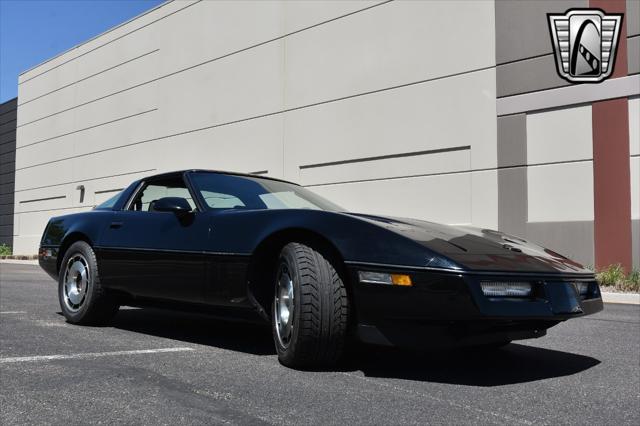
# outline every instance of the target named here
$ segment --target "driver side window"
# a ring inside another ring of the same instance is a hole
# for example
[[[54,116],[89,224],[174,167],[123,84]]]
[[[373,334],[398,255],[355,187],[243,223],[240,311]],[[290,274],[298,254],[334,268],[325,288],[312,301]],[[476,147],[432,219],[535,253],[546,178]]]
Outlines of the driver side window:
[[[169,179],[156,180],[145,183],[143,189],[137,193],[136,197],[130,205],[129,210],[150,212],[154,211],[154,202],[161,198],[168,197],[178,197],[186,199],[193,210],[196,207],[189,191],[181,178],[171,178]]]

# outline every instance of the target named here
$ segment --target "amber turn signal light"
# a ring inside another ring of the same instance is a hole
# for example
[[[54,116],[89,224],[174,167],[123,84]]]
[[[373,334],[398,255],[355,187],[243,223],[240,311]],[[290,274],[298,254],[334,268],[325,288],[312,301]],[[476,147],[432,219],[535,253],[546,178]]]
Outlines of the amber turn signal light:
[[[412,283],[411,278],[409,275],[397,274],[391,274],[392,284],[398,286],[412,286]]]
[[[373,284],[378,284],[400,286],[412,286],[411,276],[403,274],[392,274],[379,272],[367,271],[359,271],[359,278],[360,282],[364,283]]]

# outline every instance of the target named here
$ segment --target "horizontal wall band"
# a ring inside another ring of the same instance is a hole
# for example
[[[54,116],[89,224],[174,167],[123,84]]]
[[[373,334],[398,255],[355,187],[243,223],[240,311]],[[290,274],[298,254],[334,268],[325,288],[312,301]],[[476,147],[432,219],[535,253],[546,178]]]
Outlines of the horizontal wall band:
[[[62,195],[60,196],[56,196],[43,198],[26,200],[21,201],[18,203],[23,204],[37,202],[46,201],[50,200],[63,199],[67,197],[66,195]]]
[[[500,98],[496,102],[497,115],[500,116],[567,106],[592,102],[602,100],[632,96],[640,94],[640,75],[635,75],[607,80],[598,84],[581,84]]]
[[[19,128],[42,120],[107,98],[113,96],[126,92],[145,85],[153,83],[158,81],[199,67],[249,50],[271,43],[325,24],[334,21],[389,3],[393,0],[387,0],[387,1],[370,6],[356,11],[309,26],[253,45],[195,64],[187,67],[126,88],[120,90],[91,100],[50,114],[16,126]],[[457,75],[453,73],[451,76]],[[438,78],[446,78],[444,76]]]
[[[73,134],[92,129],[124,120],[142,115],[152,112],[157,111],[159,108],[155,108],[133,114],[121,117],[108,121],[87,127],[43,139],[30,143],[16,147],[16,150],[42,143]]]
[[[550,162],[519,165],[502,166],[491,168],[483,168],[464,170],[445,172],[430,173],[380,178],[375,178],[354,180],[344,181],[325,183],[304,185],[304,187],[317,187],[357,183],[382,181],[414,178],[463,174],[476,172],[497,171],[501,170],[523,168],[543,166],[567,164],[590,162],[594,160],[590,159],[580,159],[578,160],[573,160]]]
[[[88,182],[90,181],[106,179],[116,177],[120,177],[135,174],[150,172],[157,170],[156,168],[137,171],[123,173],[98,177],[94,178],[80,180],[70,181],[65,182],[61,183],[47,185],[36,187],[15,190],[15,192],[22,192],[26,191],[46,188],[71,184],[78,183]]]
[[[35,210],[17,211],[14,212],[14,215],[29,213],[44,212],[49,212],[67,210],[79,209],[86,208],[90,209],[96,206],[94,205],[80,205],[82,206],[62,207],[58,208],[40,209]]]
[[[73,82],[60,87],[30,99],[18,104],[18,107],[42,98],[59,91],[72,86],[109,71],[117,68],[121,66],[134,61],[142,58],[159,51],[159,49],[153,50],[107,68]]]
[[[18,82],[19,85],[36,78],[90,53],[125,37],[140,30],[190,7],[198,3],[203,0],[199,0],[184,7],[161,17],[140,27],[136,28],[129,32],[124,34],[74,57],[67,60],[40,73]],[[131,19],[104,32],[57,55],[20,73],[19,77],[33,70],[86,44],[136,19],[172,2],[168,1]]]
[[[329,162],[304,165],[299,166],[300,170],[306,169],[349,164],[387,159],[391,159],[407,157],[433,154],[459,151],[466,150],[470,150],[471,146],[467,145],[465,146],[461,146],[446,148],[402,153],[360,158],[356,159],[351,159]]]
[[[71,159],[84,157],[127,147],[148,143],[212,129],[225,126],[232,125],[257,119],[270,117],[295,111],[333,103],[379,93],[385,92],[441,80],[453,77],[457,77],[461,76],[489,70],[494,68],[494,65],[461,72],[445,76],[441,76],[423,80],[377,89],[355,94],[296,107],[276,111],[217,124],[202,127],[148,139],[137,141],[122,145],[68,157],[61,159],[40,163],[15,169],[17,171],[64,161]]]
[[[114,189],[110,189],[106,190],[95,191],[94,194],[99,194],[108,193],[119,192],[123,190],[125,188],[118,188]]]

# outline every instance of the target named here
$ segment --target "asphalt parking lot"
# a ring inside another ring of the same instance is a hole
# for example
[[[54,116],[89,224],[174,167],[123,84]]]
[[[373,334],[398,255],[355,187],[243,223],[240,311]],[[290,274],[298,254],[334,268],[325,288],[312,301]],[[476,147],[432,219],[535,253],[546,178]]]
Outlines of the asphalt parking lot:
[[[268,328],[227,323],[198,316],[147,309],[122,309],[110,327],[81,327],[68,324],[59,313],[55,283],[36,266],[1,263],[0,268],[0,424],[220,424],[426,424],[640,424],[640,306],[607,305],[601,314],[560,324],[541,339],[512,345],[491,355],[479,355],[464,351],[453,354],[424,354],[366,348],[360,358],[340,371],[303,372],[286,369],[277,362]]]

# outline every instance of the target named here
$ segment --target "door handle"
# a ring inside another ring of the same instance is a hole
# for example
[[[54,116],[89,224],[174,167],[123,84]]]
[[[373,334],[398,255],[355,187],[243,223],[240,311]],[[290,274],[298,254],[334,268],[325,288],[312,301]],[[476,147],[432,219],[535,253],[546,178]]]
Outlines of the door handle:
[[[110,228],[113,229],[118,229],[122,227],[123,226],[123,222],[113,222],[110,224]]]

